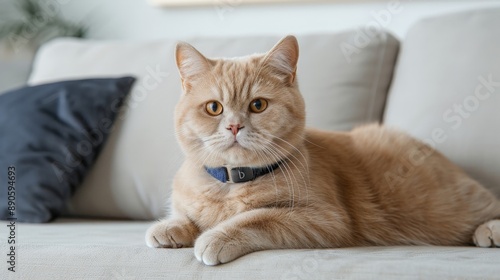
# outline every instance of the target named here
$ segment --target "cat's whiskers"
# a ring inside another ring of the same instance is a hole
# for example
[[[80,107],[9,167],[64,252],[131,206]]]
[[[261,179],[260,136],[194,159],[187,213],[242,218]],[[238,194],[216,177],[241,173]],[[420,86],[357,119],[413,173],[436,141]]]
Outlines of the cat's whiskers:
[[[264,135],[269,136],[272,138],[278,139],[279,140],[288,145],[293,149],[298,152],[303,159],[306,164],[306,170],[309,170],[308,161],[304,154],[296,147],[292,144],[285,140],[277,136],[271,134],[265,133],[263,133]]]
[[[208,158],[212,156],[213,152],[213,150],[204,151],[205,154],[206,154],[205,157],[197,157],[194,159],[196,166],[197,167],[204,166]],[[205,148],[205,146],[203,146],[202,149],[204,150]]]
[[[301,168],[292,160],[290,161],[299,172],[301,174],[303,181],[305,185],[309,185],[310,181],[309,170],[307,164],[307,160],[305,164],[292,153],[288,154],[287,155],[288,151],[283,147],[271,140],[269,140],[263,137],[254,137],[259,141],[264,141],[265,146],[266,145],[272,145],[275,149],[280,155],[281,160],[285,159],[286,158],[292,158],[296,160],[301,166]],[[306,177],[305,179],[303,173],[306,173],[307,180],[307,184],[306,181]],[[303,159],[305,160],[305,158],[303,155]],[[259,136],[258,133],[257,136]]]
[[[249,145],[255,149],[261,149],[262,147],[262,140],[268,140],[264,138],[258,133],[253,132],[249,132],[246,137]],[[272,161],[274,161],[280,160],[279,158],[275,160]]]
[[[227,138],[222,133],[219,133],[205,137],[202,137],[201,140],[207,149],[216,150],[221,150],[227,146]]]
[[[292,133],[294,134],[301,138],[303,141],[315,146],[322,149],[326,149],[326,147],[319,145],[316,143],[314,143],[307,139],[304,134]]]
[[[296,161],[291,160],[289,161],[293,167],[299,171],[303,184],[298,184],[299,183],[297,177],[295,176],[295,172],[292,172],[293,178],[295,182],[296,182],[298,186],[298,197],[300,200],[301,194],[301,185],[305,188],[305,205],[308,205],[309,199],[309,190],[310,180],[309,171],[304,163],[300,160],[293,154],[289,154],[287,158],[292,158]],[[273,141],[261,136],[258,134],[254,134],[252,139],[259,142],[262,146],[266,147],[268,151],[274,153],[275,157],[283,159],[287,157],[286,153],[288,153],[288,151],[277,143],[274,143]],[[297,161],[302,168],[298,168],[300,167],[294,162]],[[287,168],[291,169],[291,166],[287,163]],[[293,184],[289,187],[293,188]],[[270,149],[270,145],[272,148],[274,149]],[[303,174],[306,173],[306,176]]]
[[[271,145],[276,148],[279,149],[280,153],[283,158],[292,158],[296,160],[301,166],[301,168],[300,168],[296,165],[294,161],[289,161],[300,171],[302,171],[306,173],[308,178],[308,182],[310,182],[309,177],[309,171],[307,162],[306,160],[305,164],[292,153],[287,154],[288,152],[285,148],[276,143],[271,140],[264,139],[265,142],[266,140],[266,144]],[[306,159],[303,156],[304,160]]]
[[[290,197],[289,202],[290,200],[290,210],[294,209],[295,202],[294,179],[296,180],[297,179],[292,177],[293,173],[290,168],[286,162],[282,162],[284,163],[277,166],[281,171],[286,182],[289,191]],[[272,156],[273,161],[281,160],[281,158],[279,154],[273,149],[264,143],[263,144],[262,140],[257,140],[259,141],[254,143],[260,147],[258,148],[264,152],[268,153],[267,156]]]
[[[214,153],[217,153],[216,157],[217,155],[218,157],[218,149],[213,147],[217,145],[217,143],[214,143],[200,142],[200,146],[195,150],[191,152],[194,154],[201,154],[199,153],[205,154],[205,157],[197,157],[194,159],[197,166],[205,166],[206,163],[209,158],[213,158]]]
[[[296,157],[293,153],[289,153],[288,158],[296,159],[294,160],[290,160],[290,161],[299,172],[301,175],[305,185],[307,186],[310,185],[310,180],[308,164],[308,163],[303,156],[302,158],[304,159],[305,163],[300,159]],[[283,156],[286,156],[287,150],[283,147],[273,141],[269,141],[268,145],[271,145],[277,149]],[[297,166],[296,161],[300,166],[301,167]],[[304,173],[306,174],[306,178],[304,177]]]
[[[272,178],[274,187],[275,189],[275,204],[277,207],[278,203],[279,191],[276,182],[276,178],[274,170],[271,170],[270,174]],[[268,157],[267,155],[263,153],[264,152],[258,149],[252,148],[250,149],[260,158],[265,162],[267,157]]]
[[[287,141],[281,138],[271,134],[265,134],[277,139],[290,146],[300,154],[303,160],[303,161],[298,158],[292,153],[291,153],[289,157],[293,157],[295,160],[299,162],[302,168],[303,169],[298,168],[292,160],[292,162],[299,171],[301,175],[304,183],[304,187],[306,192],[305,206],[309,205],[309,193],[310,179],[308,161],[302,152],[297,148],[293,145]],[[268,140],[270,145],[272,145],[276,148],[283,150],[281,153],[283,154],[288,151],[283,147],[273,141],[269,140]],[[307,183],[306,180],[303,174],[304,171],[305,173],[306,179],[307,177]],[[300,172],[302,170],[303,172]]]
[[[295,159],[300,164],[302,168],[299,168],[295,162],[296,161],[292,160],[286,161],[293,165],[300,175],[302,179],[302,185],[304,189],[305,187],[306,197],[306,205],[308,204],[308,200],[309,194],[308,189],[310,185],[310,180],[309,171],[303,163],[296,157],[292,154],[288,157],[291,157]],[[280,154],[281,154],[284,158],[285,154],[284,152],[279,150],[280,149],[284,149],[284,148],[277,144],[271,141],[268,144],[274,147],[276,152]],[[299,199],[300,197],[300,192],[302,188],[299,185],[298,191]],[[294,174],[294,179],[295,177],[295,171]],[[297,178],[296,181],[298,182]]]
[[[292,211],[295,205],[295,194],[294,179],[295,179],[296,182],[296,178],[293,178],[292,177],[293,173],[290,169],[290,168],[286,162],[283,162],[283,164],[280,164],[279,167],[283,174],[287,184],[289,190],[290,198],[289,210]],[[278,156],[277,155],[270,147],[266,146],[264,146],[264,148],[267,152],[272,154],[276,157]]]

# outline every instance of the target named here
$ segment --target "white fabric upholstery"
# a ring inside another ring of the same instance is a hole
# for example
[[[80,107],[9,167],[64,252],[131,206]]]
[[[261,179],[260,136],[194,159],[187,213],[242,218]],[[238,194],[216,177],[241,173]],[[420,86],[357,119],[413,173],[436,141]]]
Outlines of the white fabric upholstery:
[[[174,60],[174,41],[166,41],[143,43],[106,42],[81,41],[73,39],[61,39],[44,46],[37,55],[29,83],[34,84],[72,78],[111,76],[131,74],[139,78],[125,107],[125,112],[116,123],[115,127],[97,162],[68,206],[71,215],[143,219],[159,218],[164,215],[171,181],[183,158],[175,139],[173,124],[173,110],[181,91],[180,83]],[[356,31],[338,34],[302,36],[298,38],[301,50],[298,70],[299,84],[306,100],[309,124],[320,128],[336,130],[347,130],[360,123],[380,121],[398,49],[398,41],[388,34],[382,32],[362,46],[357,45],[357,51],[346,56],[341,46],[345,45],[356,46]],[[209,57],[232,57],[267,51],[278,41],[280,37],[256,37],[252,38],[226,38],[196,39],[188,41]]]
[[[34,55],[34,51],[29,49],[17,48],[13,48],[7,44],[7,40],[0,40],[0,95],[6,93],[6,92],[25,85],[29,75]]]
[[[17,271],[13,273],[7,271],[4,265],[0,272],[0,279],[160,279],[398,279],[497,279],[500,274],[500,249],[483,249],[472,247],[377,247],[316,250],[283,250],[265,251],[253,253],[221,266],[209,267],[201,264],[195,259],[192,248],[180,249],[154,249],[147,247],[144,242],[144,233],[150,223],[145,222],[74,220],[60,220],[50,224],[17,224]],[[3,246],[7,244],[5,230],[1,231],[0,242]],[[0,227],[6,229],[5,222],[1,222]]]
[[[472,176],[500,196],[500,111],[500,34],[498,30],[500,23],[500,8],[487,11],[474,11],[426,19],[414,25],[403,42],[388,100],[384,122],[389,125],[396,126],[405,130],[417,138],[425,139],[454,162],[463,168]]]

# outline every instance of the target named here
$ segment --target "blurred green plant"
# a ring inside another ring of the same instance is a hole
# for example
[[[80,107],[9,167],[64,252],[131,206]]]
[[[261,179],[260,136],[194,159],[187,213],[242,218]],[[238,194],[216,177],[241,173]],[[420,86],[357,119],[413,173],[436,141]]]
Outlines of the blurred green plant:
[[[22,47],[27,47],[36,48],[45,42],[57,37],[77,37],[81,38],[85,36],[88,30],[87,27],[63,19],[59,14],[59,7],[56,1],[22,0],[15,1],[16,9],[20,16],[10,20],[3,20],[0,24],[0,40],[6,40],[7,44],[16,49]]]

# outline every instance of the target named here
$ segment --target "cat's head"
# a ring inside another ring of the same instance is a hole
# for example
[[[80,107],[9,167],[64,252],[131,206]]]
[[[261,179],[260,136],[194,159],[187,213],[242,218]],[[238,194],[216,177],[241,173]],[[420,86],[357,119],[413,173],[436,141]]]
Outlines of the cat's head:
[[[208,59],[189,44],[179,43],[176,48],[176,60],[182,81],[184,93],[176,107],[175,118],[177,138],[187,156],[194,158],[201,164],[212,167],[227,164],[237,166],[265,166],[286,158],[302,143],[305,121],[305,106],[296,81],[296,69],[298,58],[298,44],[295,37],[287,36],[275,45],[268,53],[228,59]]]

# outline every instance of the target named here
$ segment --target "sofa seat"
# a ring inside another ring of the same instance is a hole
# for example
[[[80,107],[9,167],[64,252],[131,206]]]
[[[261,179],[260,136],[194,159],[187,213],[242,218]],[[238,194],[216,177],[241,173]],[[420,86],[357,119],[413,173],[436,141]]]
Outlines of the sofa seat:
[[[151,222],[107,220],[59,219],[49,224],[17,224],[16,249],[17,259],[16,272],[12,273],[2,268],[2,279],[371,279],[497,279],[500,275],[500,250],[471,247],[429,247],[417,246],[348,248],[316,250],[280,250],[256,252],[242,257],[230,263],[213,267],[203,265],[195,259],[192,248],[176,249],[153,249],[146,246],[144,240],[144,234]],[[6,234],[2,234],[1,246],[7,245]]]

